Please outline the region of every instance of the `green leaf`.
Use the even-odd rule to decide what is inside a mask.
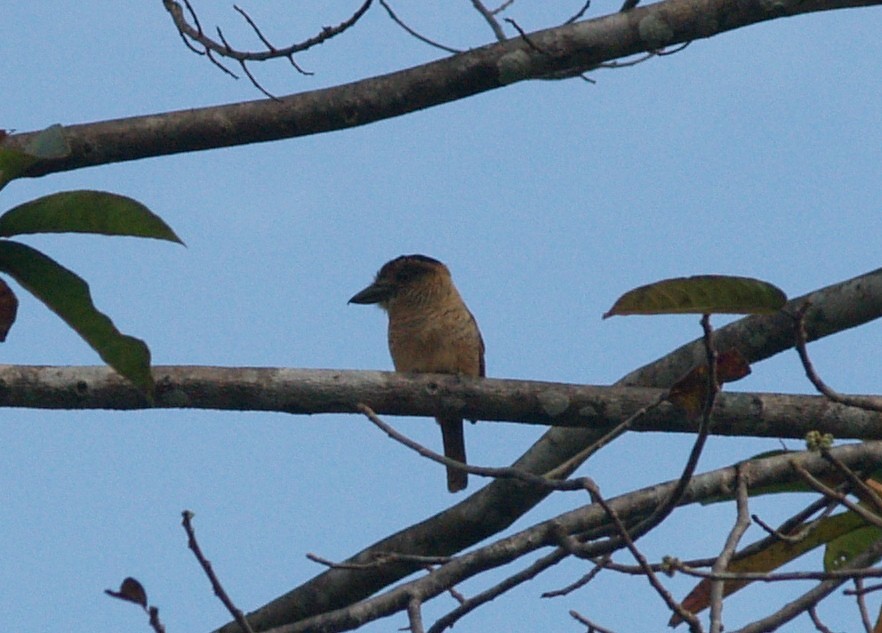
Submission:
[[[12,180],[20,175],[28,167],[37,161],[36,158],[18,150],[0,147],[0,190]]]
[[[776,286],[757,279],[742,277],[715,275],[704,275],[685,278],[668,279],[634,289],[621,296],[604,316],[639,314],[698,314],[727,313],[744,314],[771,313],[780,309],[786,302],[786,295]]]
[[[40,132],[29,141],[24,150],[0,147],[0,190],[12,180],[18,177],[30,166],[42,159],[62,158],[70,154],[70,148],[64,136],[64,128],[60,125],[56,124]]]
[[[128,197],[102,191],[80,190],[51,194],[19,205],[0,216],[0,237],[24,234],[73,232],[153,238],[183,243],[166,223],[142,204]]]
[[[0,240],[0,271],[8,274],[57,314],[69,325],[114,369],[132,382],[149,398],[153,390],[153,381],[150,369],[150,353],[146,344],[139,339],[121,334],[109,318],[94,307],[87,282],[42,253],[26,245],[7,240]]]
[[[863,552],[882,537],[882,529],[877,527],[864,524],[863,527],[853,530],[829,542],[824,552],[824,571],[832,571],[840,568],[856,556]]]

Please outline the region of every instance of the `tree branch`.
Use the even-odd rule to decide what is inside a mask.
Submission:
[[[510,563],[529,553],[548,547],[557,547],[560,534],[602,533],[611,531],[608,512],[598,503],[593,503],[550,519],[455,558],[424,576],[395,587],[384,593],[355,604],[358,598],[352,594],[344,607],[317,614],[313,617],[279,627],[274,633],[297,633],[320,630],[328,632],[349,630],[406,609],[409,601],[416,598],[424,603],[446,591],[450,587],[484,572]],[[681,506],[709,499],[733,498],[738,488],[737,467],[728,467],[697,475],[689,484],[680,500]],[[671,481],[626,494],[607,501],[608,506],[625,522],[633,521],[650,512],[665,498],[671,495],[678,481]],[[791,466],[792,457],[786,455],[750,461],[750,486],[759,488],[770,484],[795,481],[800,477]],[[841,447],[833,450],[835,456],[854,469],[873,467],[882,459],[882,441]],[[825,473],[835,472],[833,467],[819,454],[805,452],[798,457],[799,465],[820,478]],[[593,549],[595,555],[601,555],[608,546],[606,539],[583,546]],[[257,631],[269,628],[267,620],[252,615],[248,618]],[[349,572],[368,580],[367,576],[385,575],[386,569],[374,567],[370,572]],[[837,586],[848,579],[844,577],[826,582]],[[423,543],[401,543],[407,547],[422,547]],[[228,625],[220,630],[233,632],[236,625]],[[859,565],[851,565],[850,569],[859,569]]]
[[[94,165],[303,136],[364,125],[493,90],[520,81],[562,73],[578,74],[610,61],[700,39],[768,20],[817,11],[878,5],[882,0],[744,0],[734,3],[729,0],[665,0],[649,6],[531,33],[528,41],[521,37],[476,49],[424,65],[339,86],[271,99],[71,126],[64,128],[72,152],[64,158],[39,160],[25,172],[32,177]],[[4,143],[22,150],[36,133],[10,134]]]
[[[443,512],[381,540],[351,557],[347,562],[371,561],[376,552],[392,551],[425,554],[431,548],[433,554],[452,554],[503,530],[547,496],[547,492],[512,481],[499,481],[492,483]],[[257,630],[303,619],[338,608],[364,598],[414,571],[414,566],[400,565],[369,576],[346,570],[328,570],[250,614],[249,619]],[[882,268],[867,274],[791,300],[785,308],[793,312],[810,297],[814,308],[806,319],[809,340],[819,338],[860,324],[882,316]],[[792,317],[779,314],[742,318],[716,332],[716,344],[721,349],[736,347],[749,362],[756,362],[793,347]],[[549,431],[513,465],[536,473],[544,473],[565,462],[597,439],[603,432],[589,429],[556,428]],[[704,342],[699,339],[625,377],[630,385],[669,386],[704,357]],[[236,625],[219,628],[222,633],[233,633]]]
[[[412,375],[375,371],[187,366],[155,366],[152,371],[158,387],[155,402],[149,406],[135,388],[106,366],[42,366],[0,365],[0,407],[59,409],[106,409],[185,408],[214,410],[287,412],[297,414],[360,413],[356,403],[369,402],[377,414],[432,417],[439,411],[452,410],[470,419],[604,430],[619,424],[638,410],[658,400],[661,390],[632,387],[607,387],[533,381],[455,377],[448,375]],[[882,413],[833,404],[821,396],[762,393],[722,393],[718,395],[711,431],[715,435],[803,439],[808,431],[828,432],[839,439],[882,439]],[[638,419],[629,430],[644,432],[696,432],[697,426],[672,405],[664,404]],[[881,403],[882,396],[865,396]]]

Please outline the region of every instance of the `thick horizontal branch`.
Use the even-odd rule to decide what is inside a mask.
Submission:
[[[616,425],[658,400],[663,390],[631,387],[607,387],[533,381],[470,378],[441,375],[409,375],[376,371],[171,366],[153,368],[158,390],[153,407],[246,411],[270,411],[302,414],[357,413],[356,404],[365,402],[381,415],[434,416],[440,412],[450,412],[478,420],[589,428],[604,428]],[[823,397],[764,393],[723,393],[717,403],[712,432],[722,435],[802,438],[811,429],[833,434],[837,438],[882,439],[882,414],[831,403]],[[63,409],[138,409],[150,407],[134,388],[107,367],[45,367],[0,365],[0,406]],[[638,421],[633,431],[694,432],[696,427],[674,407],[665,403]]]
[[[520,81],[588,70],[602,63],[680,43],[697,40],[767,20],[816,11],[878,5],[880,0],[666,0],[652,5],[542,31],[476,49],[424,65],[331,88],[300,93],[277,100],[264,100],[136,117],[65,127],[71,153],[65,158],[39,161],[26,172],[29,177],[101,164],[297,137],[359,126],[478,94]],[[9,136],[5,142],[14,147],[24,147],[35,133],[23,133]]]

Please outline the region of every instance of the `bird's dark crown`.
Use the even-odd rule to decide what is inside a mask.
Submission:
[[[401,256],[386,263],[377,274],[377,281],[383,280],[398,284],[407,283],[426,274],[446,269],[443,263],[433,258],[418,254]]]

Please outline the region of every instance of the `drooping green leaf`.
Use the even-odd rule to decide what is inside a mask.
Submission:
[[[87,283],[74,273],[40,252],[26,245],[7,240],[0,240],[0,271],[8,274],[56,313],[82,337],[100,356],[110,366],[133,383],[150,398],[153,388],[153,381],[150,369],[150,352],[145,343],[139,339],[120,333],[111,320],[94,307]]]
[[[62,158],[70,154],[70,148],[64,136],[63,126],[56,124],[40,132],[29,141],[24,150],[19,150],[0,146],[0,190],[13,179],[18,177],[31,165],[42,159]]]
[[[10,236],[23,234],[71,232],[144,237],[183,243],[166,223],[142,204],[128,197],[101,191],[79,190],[51,194],[19,205],[0,216],[0,236]]]
[[[685,313],[700,314],[723,313],[748,314],[769,313],[779,310],[786,302],[786,295],[776,286],[757,279],[742,277],[715,275],[703,275],[693,277],[668,279],[634,289],[621,296],[604,316],[639,314],[681,314]]]

